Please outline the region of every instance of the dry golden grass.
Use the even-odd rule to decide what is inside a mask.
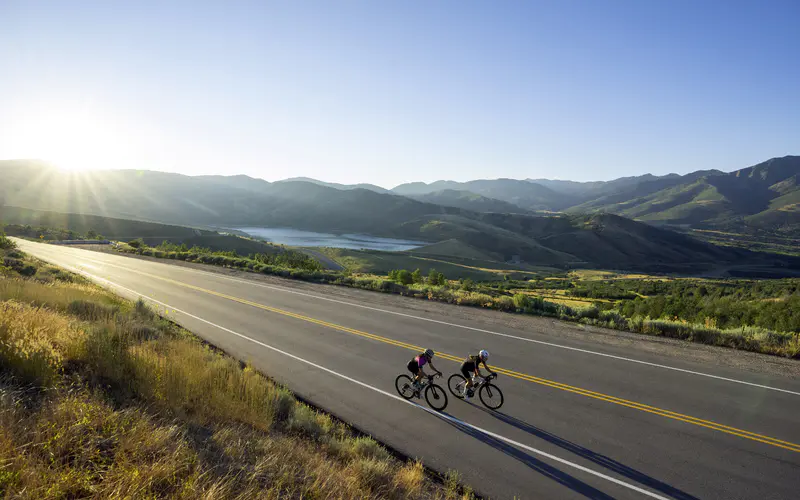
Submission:
[[[418,462],[402,463],[371,438],[356,436],[346,425],[295,400],[291,394],[253,370],[201,343],[195,337],[158,317],[142,303],[131,304],[91,285],[0,278],[0,497],[7,498],[256,498],[470,498],[455,482],[434,483]]]

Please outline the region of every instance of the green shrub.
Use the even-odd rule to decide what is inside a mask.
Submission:
[[[15,242],[6,237],[6,233],[4,231],[0,231],[0,249],[7,250],[12,250],[18,248]]]

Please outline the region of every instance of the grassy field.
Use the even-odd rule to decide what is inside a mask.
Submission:
[[[800,256],[800,238],[780,234],[770,233],[756,235],[726,231],[694,229],[689,232],[695,238],[720,246],[724,246],[733,247],[762,252],[796,256]]]
[[[419,462],[401,462],[372,439],[357,435],[346,425],[297,401],[292,394],[255,371],[205,344],[186,331],[159,316],[142,302],[131,303],[69,274],[22,255],[0,237],[0,251],[5,262],[0,279],[0,498],[206,498],[469,498],[471,494],[459,487],[456,474],[450,474],[445,482],[433,482]]]
[[[394,269],[419,269],[422,273],[427,275],[431,269],[441,272],[449,279],[471,279],[475,281],[487,281],[502,279],[503,275],[511,275],[522,279],[537,276],[550,274],[558,270],[548,267],[518,266],[492,261],[414,252],[390,252],[363,250],[356,250],[326,247],[317,249],[331,259],[340,264],[351,272],[356,273],[384,275]]]

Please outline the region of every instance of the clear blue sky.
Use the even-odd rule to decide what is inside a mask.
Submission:
[[[703,168],[738,169],[775,156],[800,153],[800,1],[717,1],[640,0],[628,1],[294,1],[218,2],[0,0],[0,158],[37,157],[64,164],[69,168],[134,167],[194,174],[241,173],[272,180],[294,176],[309,176],[337,182],[371,182],[388,187],[410,180],[541,177],[580,180],[599,180],[644,173],[686,172]]]

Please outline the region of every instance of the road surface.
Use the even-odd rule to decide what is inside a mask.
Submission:
[[[321,286],[307,291],[158,262],[18,240],[23,251],[71,270],[77,270],[128,297],[144,296],[192,331],[235,356],[247,361],[315,404],[348,421],[408,456],[418,457],[438,471],[454,469],[481,494],[494,498],[757,498],[761,500],[800,498],[800,379],[770,376],[745,370],[662,357],[652,351],[552,335],[547,331],[519,330],[477,319],[469,323],[405,307],[401,298],[392,306],[361,293],[359,300],[341,300]],[[503,372],[496,382],[505,393],[505,404],[497,413],[485,409],[477,401],[468,403],[452,398],[441,415],[426,409],[424,400],[411,405],[397,397],[393,382],[419,347],[431,347],[439,354],[434,364],[447,375],[458,371],[456,359],[484,347],[492,353],[491,365]]]

